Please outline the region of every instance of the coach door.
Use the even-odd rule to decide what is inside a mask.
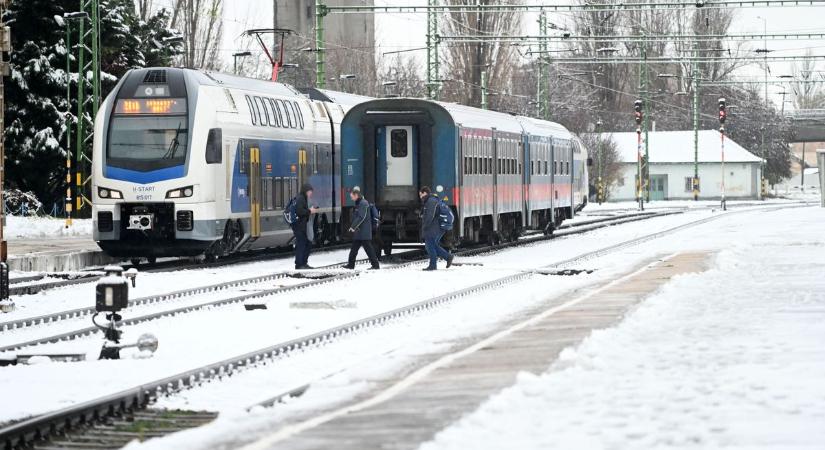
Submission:
[[[262,192],[261,173],[260,150],[258,143],[253,141],[244,143],[248,150],[247,153],[249,156],[248,160],[249,167],[248,171],[249,175],[249,187],[250,215],[250,235],[253,239],[261,236],[261,204]]]
[[[386,172],[386,186],[413,186],[413,127],[409,126],[399,126],[401,127],[388,126],[386,129],[385,144]]]

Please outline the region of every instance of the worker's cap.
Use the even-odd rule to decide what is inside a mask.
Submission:
[[[351,193],[356,194],[361,194],[361,188],[358,186],[356,186],[352,188]]]

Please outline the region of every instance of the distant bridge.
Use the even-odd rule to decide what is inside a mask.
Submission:
[[[803,109],[805,110],[786,111],[785,115],[791,120],[792,127],[795,133],[794,142],[825,142],[825,109]]]

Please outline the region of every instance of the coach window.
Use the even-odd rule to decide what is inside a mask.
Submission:
[[[275,127],[280,127],[281,125],[279,116],[277,112],[276,107],[273,100],[269,98],[265,98],[264,101],[266,106],[268,106],[268,110],[270,114],[270,126]]]
[[[273,107],[273,111],[275,112],[276,121],[278,127],[285,127],[286,125],[280,106],[276,100],[270,98],[270,101]]]
[[[293,128],[293,119],[290,111],[286,104],[286,102],[282,100],[276,100],[277,104],[279,105],[284,118],[284,122],[282,122],[283,126],[287,128]]]
[[[287,108],[289,108],[289,112],[292,117],[292,128],[298,128],[298,124],[299,122],[298,118],[298,114],[295,110],[295,105],[292,104],[292,102],[286,102]]]
[[[263,103],[261,97],[254,97],[254,101],[260,126],[268,126],[268,117],[264,115],[264,111]]]
[[[252,99],[248,95],[244,95],[249,107],[252,124],[254,126],[258,124],[258,123]]]
[[[297,102],[293,102],[296,112],[296,114],[298,118],[298,122],[300,129],[304,129],[304,122],[302,112],[300,106]]]

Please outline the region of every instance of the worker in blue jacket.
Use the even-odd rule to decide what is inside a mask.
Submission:
[[[354,270],[357,253],[363,247],[368,257],[371,264],[370,270],[377,270],[380,268],[378,259],[372,243],[373,233],[373,219],[369,202],[363,198],[360,188],[357,186],[350,191],[350,197],[354,203],[352,222],[349,231],[352,235],[352,244],[348,260],[348,264],[343,267]]]
[[[447,268],[451,267],[453,260],[453,256],[439,244],[445,232],[441,228],[438,213],[438,208],[440,200],[437,196],[433,195],[429,187],[425,186],[420,189],[419,193],[422,203],[421,228],[421,236],[424,241],[426,251],[429,257],[429,266],[423,271],[432,271],[437,270],[437,261],[439,256],[447,262]]]

